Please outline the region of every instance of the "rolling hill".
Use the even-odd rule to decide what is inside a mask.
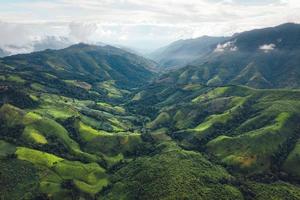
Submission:
[[[233,86],[215,87],[198,84],[177,85],[164,83],[150,85],[132,96],[132,100],[127,107],[134,113],[150,113],[146,126],[149,134],[155,141],[164,142],[175,141],[179,147],[189,151],[201,152],[208,156],[209,160],[226,168],[228,172],[235,177],[245,176],[248,181],[242,181],[243,186],[238,188],[242,191],[246,188],[253,192],[252,197],[247,197],[248,193],[243,193],[245,197],[252,199],[260,199],[261,192],[257,193],[250,188],[259,183],[286,184],[283,182],[298,183],[300,178],[298,168],[299,163],[298,154],[300,137],[299,132],[300,109],[299,101],[300,95],[299,90],[279,90],[255,89],[243,86]],[[269,197],[279,198],[281,192],[272,194],[265,194]]]
[[[269,172],[273,169],[286,171],[288,173],[291,168],[285,168],[291,157],[295,157],[294,151],[298,151],[297,142],[299,138],[299,105],[298,100],[300,96],[299,90],[270,90],[254,89],[243,86],[234,86],[212,87],[196,84],[191,84],[187,85],[178,85],[170,87],[152,86],[145,90],[140,92],[140,99],[134,99],[130,105],[133,111],[147,100],[153,103],[147,107],[142,108],[149,111],[152,106],[153,114],[146,125],[151,130],[150,133],[160,138],[167,138],[166,136],[178,141],[181,146],[188,149],[197,149],[202,152],[204,151],[214,156],[226,165],[232,167],[237,171],[247,174]],[[279,165],[273,160],[277,160],[277,156],[281,156]],[[291,176],[296,178],[297,174],[291,174]]]

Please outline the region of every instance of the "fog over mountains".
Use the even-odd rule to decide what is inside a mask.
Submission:
[[[73,44],[70,40],[64,37],[48,36],[38,40],[34,40],[26,44],[20,46],[12,44],[10,45],[4,45],[0,47],[3,53],[1,54],[0,55],[2,57],[10,55],[20,54],[29,53],[37,51],[42,51],[48,49],[60,49],[65,48]]]

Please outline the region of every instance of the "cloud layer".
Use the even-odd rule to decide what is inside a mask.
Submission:
[[[274,50],[276,47],[276,45],[274,44],[263,44],[265,45],[261,45],[259,48],[259,49],[265,51],[263,52],[267,53]]]
[[[287,22],[300,22],[300,1],[296,0],[191,0],[113,0],[17,0],[2,0],[0,10],[0,45],[25,43],[29,41],[38,39],[52,35],[67,37],[75,42],[97,42],[116,43],[144,49],[152,49],[166,44],[177,39],[192,38],[198,37],[204,35],[228,35],[250,29],[276,25]]]

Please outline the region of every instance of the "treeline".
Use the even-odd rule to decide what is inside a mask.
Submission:
[[[38,102],[33,100],[29,95],[25,93],[20,91],[22,89],[20,88],[14,88],[9,85],[8,84],[7,89],[0,91],[0,108],[3,104],[7,104],[7,103],[11,104],[20,108],[32,108],[37,106],[38,104]]]

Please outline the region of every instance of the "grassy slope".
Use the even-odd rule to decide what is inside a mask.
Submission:
[[[150,129],[155,130],[166,128],[169,135],[180,142],[180,144],[187,148],[203,149],[209,153],[217,157],[222,163],[240,170],[245,173],[256,173],[269,171],[273,167],[272,160],[277,154],[286,154],[281,151],[286,151],[284,146],[290,142],[290,138],[297,137],[297,132],[300,130],[298,125],[300,105],[298,100],[300,96],[300,92],[296,90],[256,90],[245,87],[237,86],[231,86],[213,89],[213,88],[206,92],[202,89],[203,93],[195,97],[186,95],[184,100],[175,106],[168,104],[167,100],[163,101],[156,105],[159,109],[157,116],[147,125]],[[298,174],[297,161],[297,145],[295,149],[288,158],[287,163],[289,167],[285,167],[294,176]],[[290,145],[294,145],[293,140]],[[279,163],[281,168],[283,163]],[[287,155],[283,158],[286,159]]]
[[[49,182],[51,188],[51,184],[55,184],[59,185],[65,180],[73,180],[76,187],[80,190],[89,194],[93,195],[99,192],[102,188],[108,184],[108,180],[105,177],[105,170],[95,163],[84,164],[79,162],[73,161],[69,161],[61,158],[54,155],[35,150],[29,149],[30,148],[18,147],[16,153],[18,159],[28,161],[36,166],[41,169],[40,174],[40,184],[45,187],[41,187],[41,192],[47,192],[47,188],[45,188]],[[53,172],[50,176],[46,175],[48,170],[50,170]],[[62,188],[58,188],[54,193],[59,193]],[[50,195],[55,195],[51,193]]]
[[[34,107],[18,108],[19,104],[12,98],[11,104],[4,104],[0,109],[1,131],[2,129],[1,139],[10,142],[7,143],[1,140],[0,150],[1,150],[0,159],[8,159],[7,163],[17,162],[12,153],[16,150],[15,146],[18,146],[16,154],[20,160],[32,163],[31,167],[40,178],[32,182],[40,186],[34,191],[28,189],[28,195],[37,196],[44,193],[50,198],[59,199],[70,199],[74,196],[83,196],[90,198],[97,195],[104,188],[109,184],[105,170],[101,169],[110,167],[122,161],[139,147],[142,143],[138,130],[132,132],[134,126],[132,122],[136,118],[128,113],[122,106],[99,100],[96,105],[94,101],[86,100],[82,100],[65,96],[61,96],[49,93],[43,93],[28,89],[26,92],[30,101],[36,102]],[[13,191],[6,188],[2,188],[4,194],[10,196]],[[7,173],[13,173],[14,167]],[[5,172],[3,167],[1,171]]]

